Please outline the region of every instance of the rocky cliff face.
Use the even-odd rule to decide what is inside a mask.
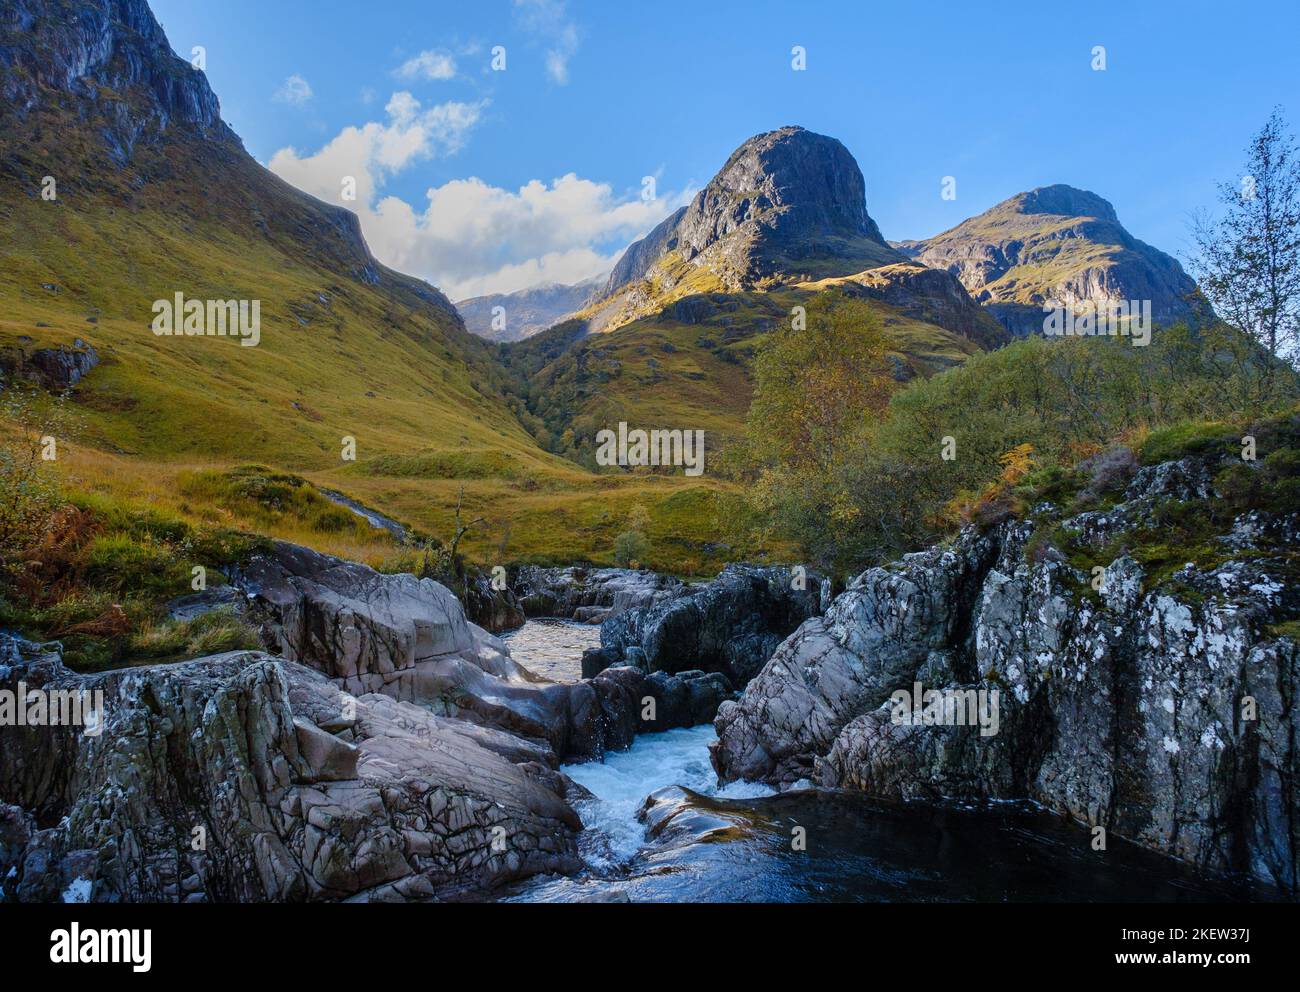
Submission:
[[[103,124],[102,134],[119,162],[128,160],[137,142],[157,139],[171,127],[189,127],[217,140],[239,142],[221,120],[218,101],[203,73],[173,53],[146,0],[93,0],[55,7],[45,0],[11,0],[0,13],[0,95],[21,118],[39,108],[55,91],[71,95],[85,120]]]
[[[894,798],[1026,798],[1149,847],[1208,868],[1249,873],[1294,891],[1300,870],[1300,714],[1295,705],[1300,653],[1293,633],[1300,606],[1293,562],[1300,538],[1300,514],[1248,512],[1221,520],[1221,561],[1212,567],[1188,564],[1170,576],[1154,576],[1127,551],[1161,530],[1161,514],[1190,504],[1217,505],[1215,462],[1193,457],[1141,470],[1115,506],[1060,520],[1060,510],[1044,503],[1030,520],[1005,522],[985,534],[971,528],[956,541],[860,574],[823,616],[809,620],[784,642],[738,700],[720,707],[714,761],[721,775],[788,785],[803,780]],[[894,691],[912,691],[917,681],[927,690],[966,689],[999,692],[999,727],[988,736],[978,726],[906,722],[890,705]],[[1035,531],[1068,536],[1072,550],[1104,567],[1098,593],[1091,592],[1092,576]]]
[[[1196,317],[1203,305],[1196,298],[1196,287],[1175,259],[1132,237],[1120,223],[1112,205],[1095,193],[1057,184],[1019,194],[931,239],[898,243],[895,247],[917,262],[954,274],[977,301],[985,305],[1008,329],[1019,336],[1042,331],[1044,302],[1064,306],[1123,300],[1151,300],[1153,321],[1162,324]]]

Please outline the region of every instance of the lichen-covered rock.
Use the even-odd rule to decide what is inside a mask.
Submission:
[[[954,542],[861,574],[823,616],[809,620],[784,641],[738,701],[720,706],[713,758],[720,775],[789,785],[802,779],[894,798],[1025,798],[1199,866],[1249,873],[1294,891],[1300,870],[1300,774],[1297,764],[1299,652],[1294,638],[1277,632],[1300,617],[1300,593],[1294,580],[1295,533],[1288,514],[1252,513],[1248,529],[1228,518],[1223,560],[1154,578],[1122,545],[1150,531],[1160,501],[1214,500],[1209,466],[1194,458],[1141,470],[1102,526],[1094,513],[1059,523],[1091,555],[1121,545],[1095,578],[1034,538],[1037,521],[1010,521],[985,534],[970,528]],[[925,725],[895,714],[891,697],[920,683],[927,689],[998,692],[998,728],[988,736],[972,723]],[[1250,547],[1248,556],[1231,558],[1235,547]]]
[[[7,639],[0,688],[102,690],[105,698],[102,733],[90,736],[77,727],[3,727],[0,734],[0,874],[6,898],[50,901],[75,896],[99,900],[226,901],[432,898],[542,872],[571,872],[579,866],[574,839],[582,824],[564,799],[553,751],[495,730],[436,716],[426,709],[381,695],[350,696],[316,671],[257,652],[232,653],[183,663],[80,676],[63,667],[57,651]]]

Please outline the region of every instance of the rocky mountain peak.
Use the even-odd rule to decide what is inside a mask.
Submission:
[[[1068,217],[1088,217],[1118,223],[1118,218],[1112,205],[1102,197],[1092,192],[1061,184],[1054,184],[1018,194],[992,210],[1004,207],[1016,213],[1028,215],[1039,214],[1050,214]]]
[[[740,145],[689,205],[670,216],[643,240],[631,245],[613,271],[605,291],[610,294],[645,276],[667,256],[712,271],[726,288],[739,289],[780,276],[844,274],[901,259],[887,246],[866,208],[864,178],[854,158],[840,141],[794,125],[753,136]],[[844,259],[830,271],[811,262]]]
[[[836,234],[846,237],[867,237],[884,244],[878,228],[868,215],[865,200],[865,182],[856,161],[840,141],[792,125],[756,136],[743,143],[689,206],[679,226],[682,242],[697,253],[751,221],[761,223],[775,237],[787,239]]]
[[[1098,194],[1059,183],[1022,192],[930,239],[898,243],[900,250],[922,264],[950,272],[1015,335],[1027,335],[1042,329],[1042,304],[1074,306],[1118,300],[1150,301],[1154,321],[1162,326],[1179,320],[1200,321],[1204,305],[1197,295],[1196,286],[1174,258],[1133,237],[1120,222],[1113,206]]]

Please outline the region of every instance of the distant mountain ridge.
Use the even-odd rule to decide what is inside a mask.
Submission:
[[[897,242],[894,246],[913,260],[954,274],[972,295],[1014,333],[1021,336],[1042,329],[1043,305],[1050,302],[1065,306],[1123,300],[1151,300],[1153,320],[1158,324],[1200,319],[1204,307],[1193,281],[1174,258],[1134,238],[1120,223],[1112,205],[1096,193],[1058,184],[1020,193],[930,239]]]
[[[469,331],[489,341],[508,343],[523,340],[549,328],[581,308],[607,284],[608,275],[599,275],[575,284],[545,283],[510,293],[490,294],[458,301],[455,305]],[[494,323],[503,323],[504,327],[494,327]],[[499,315],[494,312],[499,307],[503,308]]]

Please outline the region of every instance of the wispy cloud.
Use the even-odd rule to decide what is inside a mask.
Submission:
[[[565,0],[514,0],[517,17],[522,27],[546,47],[545,64],[548,76],[558,85],[566,85],[569,79],[569,63],[578,50],[580,39],[578,28],[568,14]]]
[[[286,78],[284,82],[274,95],[275,101],[298,107],[303,106],[312,99],[313,92],[309,84],[301,75],[293,74]]]
[[[454,78],[457,73],[456,62],[450,54],[434,50],[426,50],[409,59],[396,70],[396,74],[401,78],[408,80],[448,80]]]

